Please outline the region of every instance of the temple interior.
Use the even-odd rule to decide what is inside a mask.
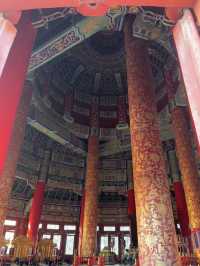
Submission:
[[[5,47],[9,47],[6,37],[1,38],[1,20],[8,22],[10,17],[4,15],[0,6],[0,43],[0,108],[2,159],[0,155],[0,258],[2,265],[13,264],[40,264],[57,265],[72,264],[76,266],[84,264],[101,266],[119,264],[147,266],[161,266],[200,265],[200,165],[197,122],[191,101],[191,81],[200,78],[189,73],[200,67],[193,57],[200,52],[197,48],[193,55],[186,57],[181,42],[181,29],[183,34],[198,34],[191,9],[182,9],[176,21],[169,16],[165,7],[148,6],[119,6],[109,9],[105,14],[98,16],[87,15],[87,10],[70,7],[38,8],[22,12],[21,17],[16,26],[17,31],[1,74],[1,41],[5,41]],[[196,42],[200,46],[197,39],[191,37],[190,42],[191,46]],[[197,102],[200,97],[194,93]]]

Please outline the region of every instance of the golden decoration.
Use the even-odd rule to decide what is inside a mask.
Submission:
[[[39,241],[37,251],[38,258],[42,261],[46,259],[48,259],[52,260],[55,256],[55,249],[56,245],[53,242],[53,240],[47,239],[43,239]]]
[[[14,254],[13,259],[19,258],[20,259],[28,259],[32,254],[33,246],[33,242],[30,240],[25,236],[17,236],[12,242],[12,244],[14,248]]]

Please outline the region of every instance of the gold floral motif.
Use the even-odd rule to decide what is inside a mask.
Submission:
[[[139,257],[140,265],[145,266],[165,266],[180,265],[178,254],[177,242],[171,203],[168,182],[165,168],[160,136],[154,92],[152,84],[152,77],[146,45],[144,41],[138,39],[134,39],[131,35],[131,26],[127,19],[125,27],[125,42],[127,67],[128,89],[129,103],[130,125],[132,148],[133,169],[135,198],[136,206],[137,225],[139,252]]]
[[[186,111],[185,107],[176,107],[172,113],[172,123],[175,136],[176,148],[177,155],[182,176],[182,180],[184,189],[187,206],[189,218],[190,226],[191,230],[200,229],[200,184],[199,180],[197,167],[194,156],[192,148],[191,137],[189,128],[188,123],[186,117]],[[200,257],[200,253],[198,250],[194,252]]]
[[[99,153],[98,148],[99,142],[98,137],[94,136],[90,136],[88,142],[88,150],[87,167],[85,187],[85,198],[83,226],[83,232],[81,250],[81,256],[85,257],[89,257],[94,255],[96,250],[96,228],[97,224],[98,206],[98,163]]]

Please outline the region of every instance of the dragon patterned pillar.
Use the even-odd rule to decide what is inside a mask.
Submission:
[[[125,22],[125,28],[124,32],[125,38],[125,45],[127,68],[128,92],[129,102],[130,128],[132,148],[135,199],[136,205],[137,227],[138,237],[139,257],[140,265],[145,266],[163,266],[180,265],[178,254],[178,249],[171,202],[170,197],[169,186],[165,166],[160,138],[159,124],[156,107],[152,75],[148,57],[148,52],[146,44],[143,40],[133,38],[131,35],[131,19],[127,18]]]
[[[189,224],[191,232],[192,243],[194,252],[200,262],[200,192],[200,183],[197,166],[194,153],[192,146],[192,133],[190,129],[188,121],[189,119],[188,109],[187,111],[184,89],[181,82],[176,94],[176,95],[173,94],[174,90],[174,85],[173,78],[171,73],[168,72],[164,74],[166,79],[168,90],[168,95],[170,103],[171,110],[171,114],[172,126],[175,137],[176,151],[180,169],[182,177],[182,181],[186,200],[189,219]]]
[[[200,259],[200,182],[198,174],[198,171],[192,147],[191,138],[191,134],[188,123],[186,115],[187,111],[185,107],[178,107],[178,106],[172,110],[172,120],[173,130],[175,135],[176,149],[178,159],[182,176],[183,187],[185,192],[185,196],[187,205],[190,226],[194,252],[195,252],[196,256]]]
[[[92,101],[91,112],[91,130],[90,135],[88,139],[88,152],[87,159],[85,183],[84,202],[84,207],[82,235],[81,254],[79,254],[83,257],[89,257],[93,256],[96,252],[96,232],[98,213],[98,175],[99,153],[99,136],[98,138],[99,130],[99,122],[98,101],[98,97],[93,97]]]

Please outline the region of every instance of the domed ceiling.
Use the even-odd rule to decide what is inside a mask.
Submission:
[[[56,58],[53,62],[48,63],[36,70],[34,74],[35,84],[41,98],[45,99],[44,103],[47,102],[56,113],[63,117],[64,115],[66,97],[72,95],[73,99],[72,116],[76,124],[89,126],[89,117],[91,97],[95,95],[100,97],[100,128],[115,128],[117,124],[117,96],[122,95],[127,95],[126,67],[124,45],[122,32],[103,31],[97,33],[79,45],[73,48],[61,56]],[[165,83],[164,76],[165,67],[171,56],[167,50],[159,44],[153,41],[148,41],[148,49],[152,67],[152,71],[155,79],[155,87],[157,95],[162,94]],[[158,99],[158,111],[162,110],[168,102],[163,100],[163,97]]]

